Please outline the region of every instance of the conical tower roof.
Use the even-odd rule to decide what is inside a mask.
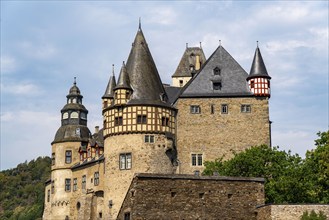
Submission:
[[[131,99],[127,104],[146,104],[163,105],[170,106],[169,102],[167,101],[167,97],[160,78],[155,64],[142,31],[141,27],[139,27],[126,64],[127,71],[129,75],[130,83],[133,93]]]
[[[130,90],[132,89],[130,85],[129,75],[128,74],[125,63],[123,61],[123,63],[120,73],[119,77],[118,82],[114,89],[118,89],[121,88],[126,89],[130,89]]]
[[[264,63],[259,47],[257,46],[254,57],[250,72],[249,76],[248,76],[247,80],[258,77],[262,77],[270,79],[272,78],[269,76]]]
[[[110,78],[106,89],[104,94],[102,98],[112,98],[114,97],[113,90],[116,86],[116,82],[114,73],[114,69],[112,72],[113,75]]]

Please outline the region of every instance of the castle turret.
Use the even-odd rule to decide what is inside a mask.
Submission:
[[[183,87],[200,69],[203,64],[205,63],[206,59],[200,42],[200,47],[188,47],[188,44],[186,44],[186,49],[175,72],[172,76],[173,84],[173,86],[179,87]]]
[[[267,72],[259,47],[257,46],[254,57],[249,76],[247,78],[248,84],[250,89],[254,94],[256,96],[270,97],[270,80],[271,78]]]
[[[61,126],[57,131],[53,142],[52,143],[52,158],[50,192],[51,215],[53,219],[64,219],[68,216],[70,211],[69,206],[72,190],[72,174],[71,167],[80,161],[78,149],[82,146],[87,146],[91,134],[87,126],[87,117],[88,111],[82,103],[83,96],[81,95],[80,90],[76,85],[75,79],[72,87],[71,87],[67,96],[67,102],[61,111]]]
[[[108,107],[108,106],[112,104],[114,97],[114,93],[113,89],[116,87],[116,83],[114,71],[114,65],[112,65],[112,75],[109,80],[106,90],[102,98],[103,102],[103,109]]]
[[[115,86],[113,90],[115,95],[114,104],[115,105],[121,105],[125,104],[129,101],[133,90],[132,89],[130,85],[130,82],[128,73],[124,61],[120,72],[120,73],[117,85]]]
[[[112,105],[103,109],[104,127],[104,155],[106,159],[106,171],[104,195],[104,201],[109,207],[106,211],[105,215],[112,219],[116,219],[117,215],[130,184],[135,173],[173,173],[176,153],[174,144],[175,142],[175,118],[176,110],[169,102],[156,67],[141,28],[139,27],[126,64],[123,63],[117,84],[114,89],[114,100]]]

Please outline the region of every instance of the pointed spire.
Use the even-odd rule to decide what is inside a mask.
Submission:
[[[139,30],[141,30],[141,17],[139,17]]]
[[[74,83],[73,83],[75,87],[76,85],[76,77],[74,77]]]
[[[130,90],[132,89],[130,85],[129,75],[128,74],[126,66],[124,60],[123,63],[120,73],[118,80],[118,82],[114,89],[122,88],[126,89],[130,89]]]
[[[257,42],[257,46],[254,57],[250,72],[249,76],[248,76],[247,80],[252,79],[250,78],[262,77],[270,79],[272,78],[268,75],[268,73],[262,57],[261,54],[260,50],[258,46],[258,40]]]
[[[110,78],[104,94],[102,98],[113,98],[114,96],[113,90],[116,86],[116,81],[114,71],[114,64],[112,64],[112,76],[110,76]]]
[[[133,103],[146,104],[144,103],[153,104],[159,104],[163,105],[165,103],[160,99],[161,94],[166,94],[164,89],[159,75],[155,64],[142,31],[138,31],[135,37],[135,39],[128,58],[126,66],[126,70],[129,75],[130,84],[133,89],[133,93],[129,103]]]

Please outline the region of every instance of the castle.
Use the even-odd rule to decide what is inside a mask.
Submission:
[[[87,127],[87,119],[88,111],[82,103],[83,96],[75,81],[67,96],[67,101],[61,112],[61,126],[57,131],[52,144],[52,154],[51,179],[45,183],[45,205],[43,219],[257,219],[256,207],[264,204],[264,179],[211,176],[207,177],[200,175],[204,169],[204,161],[211,161],[223,156],[227,158],[232,157],[232,151],[239,152],[252,146],[264,144],[271,145],[271,123],[269,119],[270,77],[267,71],[260,52],[257,46],[249,75],[220,44],[207,60],[201,47],[187,47],[175,72],[172,76],[173,85],[169,86],[162,83],[140,25],[127,60],[123,62],[118,79],[111,75],[102,101],[103,128],[96,127],[93,135]]]

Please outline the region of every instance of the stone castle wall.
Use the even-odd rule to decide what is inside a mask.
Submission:
[[[130,215],[131,219],[137,220],[148,219],[230,219],[240,219],[251,220],[256,219],[256,206],[264,204],[264,183],[262,178],[245,178],[223,177],[204,177],[189,175],[169,175],[147,174],[137,174],[130,186],[117,219],[124,219],[124,215]]]
[[[306,210],[310,214],[313,209],[317,214],[321,211],[326,215],[327,219],[329,219],[329,205],[311,204],[300,205],[296,204],[290,204],[288,205],[268,205],[260,207],[257,210],[258,213],[257,218],[259,220],[300,220],[301,217]]]
[[[124,198],[131,183],[133,177],[135,173],[164,173],[171,174],[174,172],[174,168],[169,157],[168,157],[167,152],[172,146],[172,141],[162,134],[128,134],[124,135],[111,136],[105,139],[104,147],[105,151],[105,164],[106,170],[105,169],[104,197],[104,203],[107,204],[111,203],[110,209],[106,209],[105,217],[111,219],[115,219],[118,213]],[[127,153],[131,154],[131,167],[128,169],[120,169],[120,154],[127,154]],[[145,135],[154,135],[154,143],[145,143]]]
[[[179,173],[186,174],[191,174],[196,170],[203,171],[204,166],[192,166],[191,159],[191,154],[203,154],[203,161],[212,161],[224,155],[226,159],[233,157],[232,151],[240,152],[252,146],[264,144],[270,145],[270,128],[269,115],[268,98],[243,97],[245,98],[180,98],[175,105],[178,109],[177,124],[177,140],[178,158],[180,162],[179,167]],[[201,110],[200,114],[192,114],[190,111],[190,105],[199,105]],[[251,109],[250,113],[241,113],[241,105],[250,105]],[[221,112],[221,106],[224,104],[228,106],[228,111],[226,115]]]

